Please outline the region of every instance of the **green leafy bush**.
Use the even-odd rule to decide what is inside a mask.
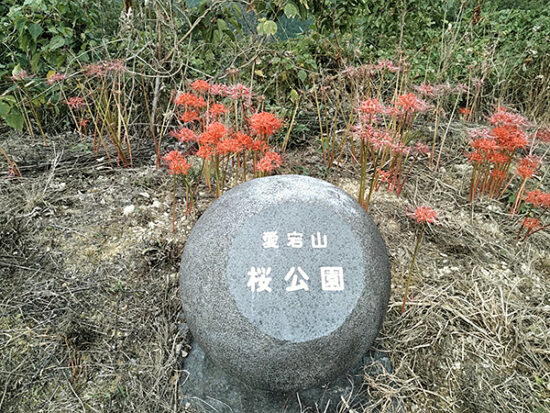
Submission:
[[[98,44],[98,31],[105,29],[105,23],[102,19],[103,10],[100,2],[92,2],[81,0],[66,1],[62,0],[27,0],[23,2],[15,0],[4,0],[0,8],[0,41],[5,46],[0,55],[0,76],[3,77],[17,67],[31,71],[36,74],[44,75],[47,71],[63,67],[71,55],[78,55],[80,60],[84,60],[89,57],[85,52]]]
[[[24,70],[35,78],[17,90],[17,86],[9,83],[0,96],[0,116],[10,126],[20,130],[23,128],[25,116],[34,117],[38,124],[40,115],[36,109],[51,99],[59,100],[58,92],[49,90],[38,78],[44,79],[47,73],[67,67],[71,62],[80,64],[91,59],[90,50],[100,44],[102,35],[118,25],[117,19],[110,19],[109,1],[99,2],[80,0],[65,1],[61,0],[5,0],[0,3],[0,42],[3,46],[0,50],[0,80],[5,81],[8,76],[17,74]],[[23,94],[28,91],[28,95]]]

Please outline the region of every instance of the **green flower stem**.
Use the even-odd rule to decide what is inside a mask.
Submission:
[[[172,214],[172,232],[175,233],[175,223],[176,203],[176,192],[177,188],[176,175],[174,175],[173,178],[173,188],[174,190],[173,195]]]

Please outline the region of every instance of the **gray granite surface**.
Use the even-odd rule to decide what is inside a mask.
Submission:
[[[180,290],[185,318],[194,338],[216,366],[252,388],[287,392],[323,385],[342,375],[358,363],[372,344],[380,328],[386,311],[390,289],[390,271],[385,245],[375,225],[358,203],[342,190],[324,181],[304,176],[286,175],[251,180],[229,191],[213,203],[197,222],[187,241],[182,258]]]

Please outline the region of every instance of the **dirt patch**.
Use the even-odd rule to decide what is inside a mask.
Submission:
[[[214,197],[201,187],[197,213],[186,219],[181,198],[178,203],[177,233],[171,233],[171,178],[152,166],[151,149],[136,150],[134,169],[111,168],[102,156],[93,153],[73,135],[52,138],[48,147],[25,136],[3,136],[3,145],[19,164],[23,179],[0,179],[0,410],[10,412],[49,411],[129,411],[152,412],[178,411],[181,402],[178,390],[187,343],[179,331],[178,265],[188,232]],[[438,173],[430,172],[426,164],[417,165],[400,198],[381,190],[374,195],[371,212],[387,243],[392,267],[392,293],[388,315],[376,345],[389,351],[396,372],[365,377],[364,389],[382,410],[392,404],[392,397],[402,399],[410,412],[543,412],[550,408],[550,288],[549,235],[541,231],[522,244],[514,240],[518,220],[508,216],[501,203],[481,200],[472,209],[464,196],[469,169],[462,155],[461,125],[457,125]],[[289,150],[282,173],[296,173],[322,177],[356,196],[358,168],[348,160],[327,171],[314,141]],[[408,205],[428,204],[442,212],[442,224],[428,229],[418,260],[406,313],[402,316],[399,311],[414,243],[415,226],[404,216]]]

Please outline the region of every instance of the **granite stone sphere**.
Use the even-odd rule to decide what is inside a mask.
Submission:
[[[213,362],[228,373],[254,388],[285,392],[315,387],[329,382],[356,365],[375,340],[386,313],[390,291],[390,270],[385,244],[376,226],[361,206],[344,191],[322,180],[304,176],[287,175],[255,179],[233,188],[213,203],[196,223],[185,245],[180,270],[180,290],[185,318],[194,338]]]

